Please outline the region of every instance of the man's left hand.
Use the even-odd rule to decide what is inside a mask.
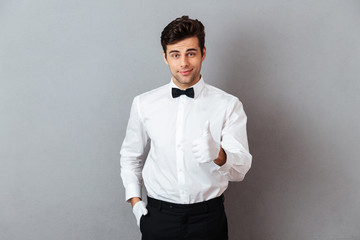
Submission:
[[[211,133],[210,128],[210,122],[206,120],[204,128],[204,131],[201,137],[197,139],[192,142],[192,151],[194,155],[196,160],[201,163],[204,163],[214,161],[219,156],[220,148],[220,144],[217,143],[214,139]]]

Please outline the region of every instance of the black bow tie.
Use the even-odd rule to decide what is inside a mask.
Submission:
[[[172,97],[175,98],[176,98],[184,94],[189,97],[192,98],[194,98],[194,90],[193,88],[189,88],[185,90],[183,90],[176,88],[172,88]]]

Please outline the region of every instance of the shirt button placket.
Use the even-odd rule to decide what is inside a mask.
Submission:
[[[186,202],[185,180],[184,171],[183,172],[184,166],[184,158],[183,145],[184,121],[184,116],[186,100],[186,96],[182,95],[179,100],[179,105],[177,117],[176,128],[176,157],[177,169],[178,183],[180,187],[179,191],[181,200],[182,202]]]

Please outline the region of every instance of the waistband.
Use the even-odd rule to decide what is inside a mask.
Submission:
[[[183,204],[173,203],[155,199],[150,197],[147,197],[148,202],[148,206],[155,207],[153,208],[157,208],[160,210],[166,210],[178,212],[201,212],[211,210],[213,209],[224,208],[224,195],[205,201],[191,204]]]

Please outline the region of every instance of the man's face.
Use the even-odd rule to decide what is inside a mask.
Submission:
[[[169,66],[174,82],[179,88],[184,89],[188,88],[195,84],[200,80],[200,76],[201,66],[206,56],[206,48],[204,47],[202,56],[200,49],[198,39],[197,37],[190,37],[176,43],[167,45],[166,54],[163,52],[164,59],[165,63]]]

